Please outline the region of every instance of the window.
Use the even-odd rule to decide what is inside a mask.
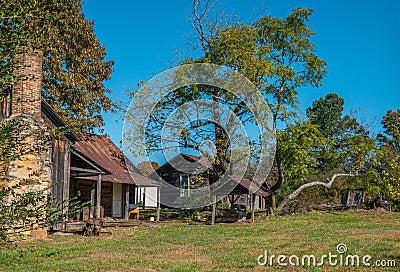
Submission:
[[[180,190],[180,196],[183,197],[189,197],[190,195],[190,188],[189,179],[189,175],[185,175],[181,174],[179,177],[179,184],[181,189]]]

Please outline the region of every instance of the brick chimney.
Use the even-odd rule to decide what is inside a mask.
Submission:
[[[15,65],[14,69],[16,78],[16,84],[13,86],[11,103],[11,117],[18,115],[23,114],[34,116],[40,116],[41,112],[41,99],[42,77],[42,51],[24,50],[17,53],[15,57]]]
[[[11,91],[11,113],[10,120],[12,120],[16,130],[11,136],[11,144],[15,150],[15,159],[9,163],[7,177],[10,186],[17,185],[25,185],[21,187],[22,191],[30,190],[31,186],[44,188],[48,187],[50,179],[50,170],[49,161],[51,144],[48,129],[44,120],[41,114],[42,63],[42,55],[41,51],[26,50],[24,49],[18,51],[14,58],[14,76],[17,78]]]

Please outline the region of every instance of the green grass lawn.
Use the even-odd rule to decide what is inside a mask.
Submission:
[[[267,222],[260,219],[254,224],[244,223],[209,225],[194,225],[176,222],[164,222],[158,227],[143,226],[130,228],[117,228],[107,229],[111,232],[98,237],[83,237],[78,235],[66,236],[51,236],[45,241],[19,243],[17,247],[0,249],[0,271],[255,271],[270,270],[311,271],[382,271],[382,268],[372,267],[330,267],[327,260],[322,268],[312,267],[281,267],[277,265],[264,267],[257,264],[257,257],[267,250],[268,254],[289,256],[295,254],[300,256],[313,254],[318,258],[330,252],[337,254],[336,248],[337,244],[345,244],[349,250],[345,254],[372,255],[371,264],[378,260],[396,260],[398,268],[386,268],[385,271],[400,271],[400,213],[369,211],[347,211],[334,213],[319,212],[298,216],[274,217]]]

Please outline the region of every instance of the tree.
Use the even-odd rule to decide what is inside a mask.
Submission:
[[[289,117],[295,115],[295,110],[298,106],[297,93],[299,87],[310,86],[319,87],[326,72],[325,67],[327,63],[316,56],[314,44],[309,39],[316,33],[306,26],[313,10],[297,8],[286,19],[282,19],[266,16],[258,20],[253,25],[245,25],[241,24],[224,29],[218,32],[216,37],[211,42],[211,47],[208,54],[208,60],[230,66],[238,70],[255,83],[263,93],[271,108],[273,116],[273,129],[276,134],[278,120],[287,122]],[[278,190],[284,181],[284,173],[278,139],[275,162],[278,170],[278,180],[271,188],[272,192]],[[235,112],[239,112],[244,105],[239,103]]]
[[[13,0],[0,4],[0,27],[1,69],[2,86],[10,85],[16,79],[12,77],[12,63],[13,57],[22,47],[43,51],[43,97],[55,108],[58,113],[69,121],[70,126],[82,130],[89,130],[103,125],[103,120],[101,116],[101,111],[112,111],[113,102],[105,95],[110,92],[104,85],[104,81],[109,79],[112,72],[113,61],[105,61],[106,51],[95,35],[93,28],[94,23],[85,19],[82,9],[82,0],[65,0],[61,1],[51,0],[37,1]]]
[[[276,196],[278,203],[282,201],[285,197],[304,184],[310,181],[310,176],[315,175],[318,162],[315,154],[315,150],[322,147],[328,141],[323,136],[316,125],[310,123],[310,122],[306,120],[304,121],[299,121],[293,124],[289,124],[287,128],[278,131],[279,151],[281,155],[282,164],[285,171],[285,181],[277,193]],[[305,207],[309,206],[309,202],[307,205],[300,205]]]
[[[304,183],[307,179],[308,174],[316,170],[318,163],[316,152],[317,149],[325,145],[328,140],[323,135],[319,130],[317,126],[306,121],[304,121],[289,125],[286,129],[285,129],[278,132],[278,137],[281,144],[279,145],[282,162],[285,170],[286,182],[289,183],[295,183],[294,186]]]
[[[65,0],[61,1],[47,0],[38,1],[24,0],[13,0],[0,2],[0,98],[3,98],[7,89],[11,88],[16,81],[14,70],[15,66],[14,59],[23,50],[39,50],[43,52],[43,96],[68,122],[72,128],[85,130],[102,125],[101,110],[111,110],[111,101],[105,95],[108,91],[103,84],[103,80],[108,79],[111,72],[112,62],[104,61],[105,49],[99,43],[93,31],[93,23],[86,20],[81,12],[82,2],[78,0]],[[65,203],[56,203],[49,194],[49,188],[37,189],[36,173],[32,174],[33,184],[18,184],[12,187],[8,182],[6,174],[8,165],[21,156],[34,151],[22,149],[10,139],[17,134],[23,142],[21,130],[18,123],[3,118],[0,123],[0,168],[1,172],[0,193],[0,235],[2,239],[6,238],[8,232],[14,227],[30,228],[34,225],[43,226],[58,222],[67,216],[58,208]],[[82,205],[72,200],[75,204],[70,203],[69,213]],[[29,135],[37,133],[44,137],[47,134],[41,131],[29,131]]]
[[[382,119],[382,124],[384,129],[384,133],[378,135],[377,140],[381,144],[372,158],[366,173],[363,178],[364,181],[367,188],[367,193],[372,196],[379,196],[389,200],[396,208],[400,208],[400,149],[399,151],[400,143],[400,109],[394,110],[396,111],[389,110]]]
[[[384,134],[379,134],[378,137],[378,141],[382,144],[386,144],[393,148],[395,152],[399,155],[400,155],[400,108],[394,111],[390,110],[389,110],[383,118],[382,120],[382,124],[384,129]]]
[[[283,199],[278,209],[282,209],[289,201],[300,195],[303,190],[315,186],[322,186],[328,188],[332,187],[336,177],[341,176],[357,176],[366,169],[366,164],[375,150],[375,142],[372,138],[368,137],[368,132],[358,122],[355,118],[348,115],[343,115],[343,110],[344,100],[337,95],[332,93],[313,102],[311,107],[306,110],[308,120],[291,125],[278,133],[281,141],[280,147],[287,179],[282,191],[279,195]],[[329,177],[327,176],[333,176],[329,183],[318,181]]]
[[[307,108],[306,114],[310,122],[318,127],[324,138],[326,139],[325,144],[320,146],[317,151],[318,169],[327,171],[340,168],[344,171],[347,171],[357,166],[355,161],[361,162],[360,158],[355,158],[362,150],[369,151],[374,147],[374,140],[368,137],[368,131],[359,123],[355,117],[343,114],[344,108],[344,99],[333,93],[331,93],[313,102],[311,107]],[[366,154],[362,155],[365,159]]]
[[[253,23],[247,24],[238,23],[227,27],[214,26],[211,31],[207,31],[206,27],[210,25],[204,21],[206,17],[207,5],[204,12],[198,12],[199,1],[194,1],[194,25],[200,41],[204,56],[198,59],[187,59],[182,63],[191,63],[195,62],[221,64],[240,72],[248,78],[257,86],[272,109],[273,123],[272,132],[277,133],[277,121],[287,121],[288,117],[295,115],[295,110],[298,106],[297,95],[298,88],[306,86],[318,87],[326,73],[325,69],[326,63],[317,57],[314,44],[309,39],[316,33],[306,26],[313,11],[309,9],[295,9],[286,18],[282,19],[266,16]],[[246,103],[225,90],[208,86],[187,86],[172,93],[159,103],[160,107],[149,123],[148,134],[148,144],[156,150],[161,148],[159,144],[160,136],[155,132],[160,130],[167,114],[185,102],[201,98],[209,99],[216,104],[222,104],[228,107],[245,124],[254,125],[255,119],[246,107]],[[225,171],[226,166],[230,161],[228,149],[230,145],[228,138],[221,127],[216,124],[198,121],[187,126],[183,132],[180,144],[181,148],[194,148],[199,151],[199,143],[206,138],[214,142],[216,151],[213,175],[217,178]],[[279,175],[278,181],[270,188],[274,191],[278,190],[284,179],[281,155],[279,147],[275,157]],[[221,109],[216,107],[213,116],[218,116]],[[256,143],[251,142],[251,146],[256,146]],[[254,149],[253,156],[257,153]]]
[[[400,208],[400,157],[393,154],[393,149],[391,149],[386,146],[379,147],[371,161],[367,170],[363,177],[363,181],[367,189],[367,194],[370,196],[377,196],[390,201],[395,208]]]
[[[344,99],[340,97],[334,93],[330,93],[323,98],[313,101],[311,107],[307,108],[306,112],[307,116],[311,123],[316,124],[323,135],[327,138],[336,139],[344,136],[343,134],[347,132],[356,130],[359,126],[355,118],[351,117],[348,115],[343,116],[344,104]]]
[[[362,129],[356,120],[356,119],[347,115],[343,116],[344,104],[344,100],[335,93],[331,93],[313,102],[311,107],[307,108],[306,114],[311,123],[316,125],[324,137],[330,140],[324,145],[319,148],[319,156],[318,160],[320,168],[326,170],[339,167],[343,163],[344,159],[342,151],[346,147],[348,140]]]

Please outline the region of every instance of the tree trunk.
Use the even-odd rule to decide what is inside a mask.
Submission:
[[[280,155],[278,146],[279,144],[278,139],[276,142],[276,149],[275,160],[277,165],[278,175],[278,179],[276,183],[270,188],[272,192],[276,192],[282,185],[284,181],[284,177],[283,168],[281,157]],[[273,213],[276,209],[276,200],[275,195],[271,195],[271,209]]]
[[[270,208],[272,213],[274,213],[276,209],[276,199],[275,195],[271,195],[270,198],[271,207]]]
[[[332,178],[325,183],[325,182],[316,181],[314,182],[307,183],[302,185],[292,193],[285,197],[281,203],[279,205],[276,211],[280,211],[288,202],[298,196],[304,189],[318,185],[328,188],[331,188],[333,183],[337,177],[342,176],[356,176],[353,174],[348,174],[342,173],[344,174],[334,174]]]

